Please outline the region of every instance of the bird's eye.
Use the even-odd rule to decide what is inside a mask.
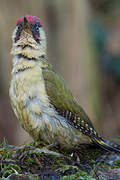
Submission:
[[[20,23],[18,26],[18,30],[21,30],[22,27]]]
[[[39,24],[35,24],[35,30],[38,31],[39,31],[39,26],[40,28]]]
[[[19,40],[21,32],[22,27],[20,23],[17,28],[16,35],[14,40],[15,40],[16,43],[18,39]]]
[[[36,27],[36,31],[39,31],[39,29],[40,28]]]
[[[39,31],[39,27],[37,25],[35,28],[36,31]]]

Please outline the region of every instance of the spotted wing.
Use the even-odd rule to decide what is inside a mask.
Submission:
[[[60,74],[56,73],[51,67],[48,68],[43,68],[43,75],[45,82],[46,89],[50,102],[56,110],[61,116],[65,117],[67,122],[73,126],[81,131],[82,131],[82,133],[93,138],[98,136],[93,126],[88,117],[84,111],[73,96],[67,84]]]

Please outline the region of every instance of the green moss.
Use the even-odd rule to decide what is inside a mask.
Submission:
[[[109,170],[114,170],[114,168],[119,168],[120,166],[120,160],[114,161],[114,165],[113,166],[106,163],[106,160],[108,160],[109,155],[104,152],[103,150],[93,147],[86,146],[85,148],[80,148],[82,149],[78,152],[73,152],[59,151],[63,154],[64,155],[59,157],[54,155],[35,152],[36,147],[37,148],[42,148],[43,145],[42,145],[37,142],[31,143],[20,147],[10,146],[5,139],[4,141],[0,146],[0,180],[8,180],[8,176],[9,177],[13,180],[20,176],[20,177],[32,180],[37,180],[42,178],[43,177],[49,179],[55,178],[53,179],[70,180],[78,179],[91,180],[96,179],[97,176],[101,180],[106,178],[109,179],[109,172],[107,176],[105,173]],[[52,149],[50,150],[55,151],[59,152],[58,148],[56,149]]]
[[[81,179],[88,180],[96,180],[91,176],[90,176],[85,172],[81,170],[76,166],[72,166],[66,165],[67,166],[62,166],[64,167],[57,169],[60,171],[62,171],[62,173],[66,173],[64,172],[69,171],[69,173],[71,169],[71,173],[73,170],[74,173],[70,175],[66,175],[60,178],[60,180],[72,180],[79,179],[83,180]]]
[[[120,159],[115,161],[114,160],[114,164],[113,167],[116,168],[118,168],[116,167],[120,168]]]

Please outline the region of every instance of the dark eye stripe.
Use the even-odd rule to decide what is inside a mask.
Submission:
[[[18,27],[15,38],[15,42],[17,42],[17,39],[18,41],[21,33],[22,27],[22,26],[23,25],[19,24]]]
[[[19,41],[20,33],[19,31],[18,33],[16,33],[15,41],[16,43],[18,39]]]
[[[37,33],[35,32],[33,32],[33,36],[36,42],[39,43],[40,43],[40,39]]]
[[[37,33],[35,31],[34,33],[34,37],[39,40],[40,40],[40,39]]]

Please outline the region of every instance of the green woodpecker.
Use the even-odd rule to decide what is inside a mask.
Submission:
[[[13,44],[12,48],[11,53],[14,56],[13,61],[12,76],[10,84],[10,88],[9,92],[12,106],[15,114],[21,123],[23,128],[32,136],[34,140],[37,140],[46,144],[58,144],[61,148],[68,149],[73,149],[83,144],[87,144],[91,142],[91,141],[104,149],[113,151],[120,152],[119,145],[113,142],[108,141],[104,139],[97,133],[92,124],[90,120],[84,111],[73,96],[68,86],[62,76],[53,69],[52,65],[48,62],[46,50],[46,36],[42,26],[39,18],[30,15],[26,15],[18,20],[17,24],[12,36]]]

